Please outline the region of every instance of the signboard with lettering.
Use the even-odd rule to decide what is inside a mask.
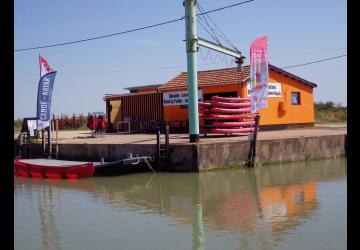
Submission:
[[[55,77],[57,72],[53,70],[53,72],[48,73],[41,77],[38,88],[37,105],[37,129],[39,130],[45,128],[49,126],[50,116],[51,100],[53,88]]]
[[[188,91],[180,91],[176,92],[173,92],[163,93],[163,105],[166,106],[184,105],[188,105]],[[202,101],[203,97],[202,96],[202,90],[198,90],[198,101]]]
[[[282,93],[281,83],[268,83],[268,97],[276,98],[277,97],[282,97]],[[248,97],[250,97],[250,87],[248,83],[247,85]]]
[[[27,124],[30,135],[32,138],[34,135],[34,131],[37,127],[37,123],[36,125],[37,121],[35,120],[27,120]]]

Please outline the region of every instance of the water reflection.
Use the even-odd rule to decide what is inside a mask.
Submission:
[[[297,228],[305,221],[312,218],[319,207],[317,192],[319,182],[326,182],[346,176],[346,162],[340,159],[268,166],[254,169],[236,169],[196,174],[181,173],[177,174],[164,173],[158,174],[139,174],[117,177],[97,177],[73,181],[69,180],[38,180],[15,178],[15,201],[17,195],[30,190],[39,195],[39,207],[43,249],[60,249],[63,239],[57,228],[59,222],[55,221],[53,212],[54,206],[61,214],[61,192],[76,192],[89,195],[94,204],[108,207],[114,210],[126,207],[130,213],[145,213],[164,215],[176,223],[179,227],[192,228],[192,249],[204,249],[207,241],[206,237],[212,230],[225,235],[237,236],[240,250],[253,248],[270,249],[283,240],[288,232]]]
[[[50,186],[46,186],[38,192],[39,198],[39,210],[41,227],[41,231],[43,235],[42,239],[43,245],[43,249],[47,250],[56,249],[60,249],[59,240],[59,234],[56,225],[53,212],[54,206],[59,205],[57,204],[60,200],[58,194],[59,194],[57,189],[53,190]]]

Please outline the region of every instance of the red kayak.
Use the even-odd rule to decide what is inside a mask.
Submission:
[[[250,98],[246,98],[234,97],[222,97],[214,96],[211,98],[213,101],[220,102],[218,101],[223,102],[250,102]]]
[[[18,159],[14,161],[14,174],[18,176],[26,177],[43,178],[54,178],[58,179],[63,178],[68,178],[70,179],[88,177],[93,176],[94,174],[95,167],[93,162],[85,162],[67,161],[48,159]]]
[[[198,102],[199,107],[208,108],[212,105],[211,104],[210,102]]]
[[[218,113],[231,114],[235,114],[250,113],[250,109],[248,108],[232,109],[216,108],[211,108],[211,112]]]
[[[249,126],[253,126],[255,125],[255,121],[244,121],[242,122],[213,122],[212,125],[218,127],[240,127]]]
[[[248,119],[253,119],[254,117],[254,115],[246,114],[227,115],[216,114],[211,114],[207,116],[206,119],[221,120],[231,120]]]
[[[225,128],[213,128],[211,129],[206,129],[206,132],[209,133],[219,133],[224,134],[241,133],[250,133],[254,132],[254,128]]]
[[[250,103],[233,103],[219,102],[215,102],[211,104],[213,105],[211,106],[215,107],[219,107],[234,108],[239,108],[250,107]]]

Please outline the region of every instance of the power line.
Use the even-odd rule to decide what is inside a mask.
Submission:
[[[229,8],[244,4],[254,1],[256,0],[249,0],[247,1],[246,1],[230,5],[226,6],[216,9],[201,13],[202,14],[197,14],[197,16],[200,15],[202,15],[218,11]]]
[[[209,19],[218,31],[219,32],[214,31],[220,35],[219,36],[225,40],[228,44],[229,45],[234,49],[238,51],[238,50],[234,44],[228,38],[211,18],[208,14],[204,14],[206,13],[204,9],[199,2],[197,2],[197,6],[201,14],[206,15],[203,17],[210,28],[214,32],[210,25],[207,21],[207,17]],[[221,45],[220,41],[219,44]]]
[[[296,67],[303,66],[316,63],[327,61],[339,58],[346,56],[348,55],[345,54],[343,55],[338,56],[334,57],[328,58],[322,60],[314,61],[306,63],[295,65],[290,66],[282,67],[282,69],[288,68],[292,68]]]
[[[180,68],[186,68],[186,65],[176,65],[172,66],[162,67],[142,68],[135,69],[117,70],[100,71],[84,72],[61,73],[61,75],[79,75],[98,74],[117,73],[133,72],[137,72],[155,70],[162,70]],[[39,74],[31,73],[20,73],[15,75],[21,76],[20,75],[26,76],[29,75],[37,75]],[[205,66],[217,64],[214,62],[212,63],[197,64],[200,66]]]
[[[84,42],[110,37],[120,35],[137,31],[151,28],[159,26],[176,22],[181,20],[185,18],[184,17],[180,17],[182,18],[175,19],[168,21],[160,23],[142,27],[129,30],[111,34],[105,35],[89,38],[79,40],[68,42],[54,44],[28,48],[18,49],[15,50],[15,52],[22,51],[38,49],[45,48],[60,46]]]
[[[141,27],[124,31],[105,35],[87,38],[84,39],[67,42],[59,43],[48,45],[18,49],[14,50],[15,52],[32,50],[46,48],[61,46],[90,41],[100,39],[121,35],[128,33],[134,32],[147,29],[172,23],[180,21],[184,19],[184,15],[183,17],[163,22],[151,25]],[[226,6],[212,10],[199,14],[196,15],[199,16],[210,13],[215,12],[222,10],[251,2],[256,0],[250,0],[242,2]]]
[[[187,66],[185,65],[173,65],[175,66],[159,67],[147,68],[137,69],[117,70],[104,71],[90,72],[85,72],[65,73],[60,74],[62,75],[77,75],[98,74],[116,73],[133,72],[145,71],[156,70],[161,70],[179,68],[183,68]],[[337,57],[328,58],[321,60],[319,60],[302,64],[295,65],[283,67],[281,67],[282,69],[289,68],[304,66],[310,64],[318,63],[320,62],[327,61],[347,56],[345,53],[344,55],[336,56]],[[210,50],[206,51],[208,52],[205,58],[203,55],[201,50],[200,48],[200,53],[203,60],[206,60],[209,56],[210,58],[212,63],[209,63],[199,64],[199,66],[204,66],[213,65],[217,64],[216,61],[216,57],[215,60],[209,55]],[[15,75],[37,75],[39,74],[31,73],[22,73],[18,74]],[[219,60],[222,61],[218,64],[225,62],[223,60]]]
[[[146,68],[138,69],[118,70],[105,71],[89,72],[62,73],[62,75],[79,75],[98,74],[116,73],[133,72],[145,71],[154,70],[161,70],[177,68],[183,68],[187,66],[185,65],[173,65],[175,66],[162,67]],[[295,65],[290,66],[282,67],[282,69],[289,68],[298,67],[307,65],[335,59],[347,56],[346,54],[334,57],[316,61]],[[205,66],[219,64],[223,63],[224,61],[220,59],[221,63],[216,63],[216,61],[210,57],[212,63],[209,63],[199,64],[199,66]],[[15,75],[37,75],[39,74],[31,73],[22,73],[18,74]],[[208,53],[205,59],[201,52],[202,59],[205,60],[209,57]],[[208,50],[209,54],[210,50]]]
[[[202,10],[198,2],[196,4],[199,10],[201,15],[199,15],[199,19],[197,20],[210,35],[211,36],[213,37],[216,42],[221,45],[221,43],[216,34],[216,32],[211,26],[208,22],[206,17],[207,16],[203,15]],[[204,25],[202,25],[201,20],[203,20],[206,26],[210,29],[214,36],[211,35]]]
[[[213,34],[211,34],[211,33],[205,26],[202,22],[201,19],[196,20],[198,21],[198,22],[209,35],[216,41],[220,44],[221,44],[219,40],[213,30],[212,31]]]
[[[274,56],[275,57],[271,56],[270,59],[271,59],[283,57],[292,56],[302,55],[311,54],[321,53],[325,52],[334,51],[345,50],[346,48],[342,47],[344,48],[334,48],[322,50],[318,50],[303,52],[294,53],[290,54]]]

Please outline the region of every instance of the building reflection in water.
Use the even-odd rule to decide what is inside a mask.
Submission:
[[[282,241],[282,237],[290,230],[294,229],[304,221],[312,216],[319,206],[317,198],[317,182],[346,176],[346,170],[342,167],[330,167],[331,161],[299,163],[269,166],[252,169],[236,169],[203,173],[181,173],[137,174],[118,177],[101,177],[91,178],[74,181],[42,181],[43,188],[39,205],[44,242],[44,249],[55,249],[50,246],[59,246],[57,232],[52,212],[55,201],[51,190],[62,189],[71,189],[80,190],[91,195],[96,202],[110,206],[125,206],[136,212],[138,208],[165,215],[178,223],[192,228],[192,235],[193,249],[205,249],[206,233],[208,229],[239,235],[240,249],[245,249],[255,244],[259,248],[271,248],[275,244]],[[20,184],[39,185],[27,180],[17,180]]]

